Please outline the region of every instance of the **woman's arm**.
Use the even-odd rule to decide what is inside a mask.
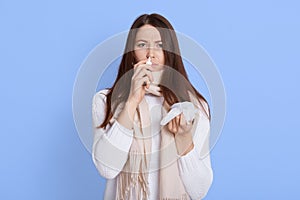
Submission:
[[[96,93],[93,99],[93,106],[92,111],[93,121],[94,139],[92,156],[95,165],[102,176],[109,179],[115,178],[120,173],[128,158],[128,154],[133,138],[133,120],[136,109],[140,102],[144,98],[145,92],[145,88],[149,88],[150,83],[153,79],[152,74],[149,72],[152,70],[151,66],[145,64],[147,60],[142,60],[134,65],[134,73],[131,80],[130,91],[127,101],[121,111],[111,125],[107,125],[105,130],[101,128],[97,129],[96,127],[102,123],[105,117],[106,107],[106,96],[107,90]]]
[[[205,115],[200,115],[198,120],[197,125],[193,138],[194,148],[189,152],[178,160],[178,163],[180,175],[186,190],[192,199],[201,199],[205,197],[212,183],[213,179],[213,171],[212,171],[209,150],[210,123],[208,119]]]
[[[128,153],[132,142],[133,136],[133,131],[121,125],[116,119],[111,125],[107,125],[106,129],[100,128],[95,128],[103,122],[105,116],[106,108],[106,96],[107,90],[105,91],[101,91],[95,94],[93,99],[92,106],[92,112],[93,126],[94,138],[93,142],[92,155],[93,161],[100,175],[108,179],[112,179],[116,177],[121,171],[128,158]]]

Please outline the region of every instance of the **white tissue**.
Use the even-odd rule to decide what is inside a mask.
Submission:
[[[176,103],[171,106],[171,109],[167,114],[162,120],[160,124],[163,126],[164,125],[165,125],[178,115],[182,113],[184,117],[187,122],[187,124],[190,124],[195,117],[195,115],[198,111],[197,107],[196,109],[193,103],[185,101],[187,102]]]

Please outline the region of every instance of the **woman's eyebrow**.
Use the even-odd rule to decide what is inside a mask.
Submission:
[[[149,42],[147,40],[139,39],[140,40],[136,40],[136,42]]]
[[[140,42],[140,41],[144,42],[148,42],[148,41],[143,39],[139,39],[137,40],[136,41],[136,42]],[[156,40],[158,41],[153,41],[156,43],[163,42],[160,40]]]

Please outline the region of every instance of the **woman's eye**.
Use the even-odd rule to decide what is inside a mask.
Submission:
[[[144,43],[139,43],[138,42],[137,47],[141,48],[146,47],[146,44]]]
[[[163,44],[161,43],[156,43],[156,48],[158,49],[162,49],[163,48]]]

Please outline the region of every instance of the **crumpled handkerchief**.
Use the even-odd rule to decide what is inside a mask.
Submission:
[[[167,114],[162,120],[160,124],[163,126],[164,125],[165,125],[178,115],[182,113],[183,113],[184,117],[188,124],[192,122],[192,121],[195,117],[195,115],[198,111],[199,109],[196,108],[193,103],[186,101],[184,102],[176,103],[171,106],[171,109]]]

